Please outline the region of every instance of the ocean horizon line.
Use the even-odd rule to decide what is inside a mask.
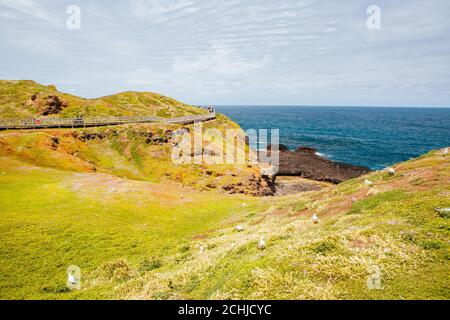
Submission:
[[[211,105],[219,107],[292,107],[325,108],[402,108],[409,109],[407,108],[426,109],[446,109],[450,108],[450,104],[449,106],[388,106],[366,105],[359,105],[361,106],[355,105],[296,105],[288,104],[284,105],[280,104],[266,104],[268,105],[262,104],[193,104],[196,106]]]

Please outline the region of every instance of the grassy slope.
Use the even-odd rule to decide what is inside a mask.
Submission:
[[[145,133],[151,132],[154,137],[164,137],[165,130],[175,130],[182,127],[178,125],[147,124],[123,126],[69,130],[11,131],[0,133],[0,155],[7,155],[34,165],[72,171],[91,171],[95,170],[129,178],[158,182],[164,180],[172,180],[201,189],[207,189],[225,184],[236,183],[244,176],[246,177],[258,171],[244,166],[175,166],[170,159],[171,147],[170,142],[163,145],[145,143]],[[202,109],[184,104],[168,97],[148,92],[125,92],[96,99],[85,99],[59,92],[52,85],[45,86],[29,80],[9,81],[0,79],[0,118],[29,117],[36,116],[48,95],[56,95],[68,105],[60,114],[50,116],[71,117],[77,115],[91,116],[120,115],[154,115],[162,117],[173,117],[203,113]],[[204,128],[218,128],[223,132],[228,128],[239,128],[239,126],[226,117],[219,114],[215,120],[204,124]],[[118,131],[104,139],[82,142],[73,138],[72,134],[91,133],[106,133],[114,130]],[[57,148],[51,148],[53,138],[58,138],[60,142]],[[33,102],[30,97],[37,94],[38,98]],[[206,176],[205,171],[214,173]],[[210,142],[206,136],[205,144]]]
[[[31,130],[18,131],[6,131],[0,132],[0,155],[11,157],[34,165],[71,171],[107,173],[122,177],[153,182],[174,181],[200,189],[216,188],[226,184],[237,183],[253,174],[258,174],[257,169],[243,165],[175,165],[171,159],[171,143],[165,143],[145,142],[151,133],[151,139],[158,139],[163,138],[167,130],[175,130],[181,127],[180,125],[145,124],[83,129],[52,129],[35,131]],[[214,127],[223,131],[227,128],[233,128],[238,126],[222,115],[218,115],[217,119],[204,124],[204,130]],[[86,139],[81,140],[73,136],[85,136],[102,135],[104,138]],[[204,147],[207,147],[212,140],[204,136]],[[58,140],[57,146],[53,142],[54,138]],[[193,126],[189,125],[189,129],[193,130]]]
[[[132,265],[136,266],[146,258],[174,253],[187,244],[192,236],[201,233],[241,214],[242,208],[240,198],[208,193],[200,193],[172,184],[159,185],[140,181],[120,179],[114,176],[98,173],[76,173],[35,167],[6,158],[0,158],[0,185],[1,229],[0,236],[2,245],[0,251],[0,298],[38,298],[93,297],[112,296],[111,285],[107,283],[81,292],[64,293],[65,270],[69,264],[78,264],[86,274],[93,271],[107,261],[125,258]]]
[[[433,207],[449,207],[450,181],[449,157],[433,152],[416,160],[398,164],[395,177],[376,171],[368,175],[376,184],[371,188],[364,186],[362,177],[320,191],[279,198],[255,198],[197,191],[181,185],[204,189],[211,184],[229,183],[253,172],[253,168],[212,166],[174,166],[169,159],[169,145],[144,144],[141,132],[152,132],[158,136],[171,127],[157,125],[115,126],[116,133],[108,134],[106,139],[82,141],[73,138],[73,133],[106,133],[110,128],[1,132],[0,140],[0,298],[275,298],[297,299],[306,298],[450,298],[449,269],[449,215],[438,216]],[[38,102],[49,95],[57,95],[69,105],[59,116],[88,115],[130,115],[141,114],[167,116],[194,114],[202,111],[159,95],[129,92],[103,98],[88,100],[57,92],[53,86],[43,86],[30,81],[0,81],[0,117],[27,117],[36,115],[37,106],[29,101],[31,94],[38,94]],[[67,266],[77,264],[82,270],[82,290],[69,291],[65,286]],[[365,284],[370,271],[375,265],[381,269],[383,290],[368,290]],[[237,126],[222,115],[216,120],[205,124],[206,128],[218,127],[222,130]],[[256,243],[262,234],[267,238],[267,250],[256,250]],[[321,222],[315,226],[309,219],[313,211],[320,216]],[[238,223],[244,224],[245,231],[237,234],[232,228]],[[51,145],[53,138],[59,138],[58,146]],[[358,200],[352,206],[351,197]]]
[[[0,298],[229,298],[280,298],[285,299],[320,298],[450,298],[449,261],[449,215],[438,215],[433,207],[449,207],[450,177],[449,157],[433,152],[425,156],[396,166],[397,174],[392,177],[383,172],[376,172],[321,191],[279,198],[255,198],[219,194],[212,192],[202,193],[173,184],[161,184],[123,179],[103,173],[80,173],[34,167],[10,157],[0,157],[0,242]],[[71,264],[80,265],[82,272],[82,290],[65,290],[66,268]],[[372,266],[378,266],[382,272],[382,290],[367,290],[366,281]],[[267,240],[267,250],[257,250],[256,243],[263,234]],[[321,222],[314,226],[309,218],[313,211],[320,216]],[[244,224],[245,231],[237,234],[232,228],[238,223]],[[376,183],[371,189],[363,184],[365,177]],[[358,199],[351,205],[351,197]],[[201,244],[206,250],[199,250]]]
[[[53,85],[45,86],[30,80],[0,80],[0,118],[15,118],[32,117],[38,115],[38,109],[37,105],[44,102],[46,97],[50,95],[55,95],[68,104],[67,108],[63,109],[58,116],[63,117],[73,117],[77,115],[90,116],[121,116],[142,115],[166,117],[174,117],[204,113],[204,110],[177,101],[171,98],[158,94],[147,92],[125,92],[113,95],[95,99],[86,99],[59,92]],[[39,95],[35,103],[32,103],[30,99],[33,94]]]

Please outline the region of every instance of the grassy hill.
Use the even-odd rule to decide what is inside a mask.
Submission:
[[[70,171],[107,173],[124,178],[154,182],[177,182],[200,190],[227,189],[233,188],[237,192],[255,194],[263,192],[262,185],[263,181],[258,167],[246,165],[196,164],[175,164],[171,158],[173,138],[173,132],[183,127],[193,131],[193,126],[159,124],[148,124],[126,125],[107,127],[70,129],[22,130],[0,132],[0,156],[6,156],[36,166]],[[237,126],[220,114],[217,119],[204,124],[204,130],[213,127],[224,129]],[[203,138],[203,150],[215,150],[214,137],[208,137],[206,134]]]
[[[175,165],[171,158],[174,131],[181,128],[193,130],[193,126],[159,124],[139,124],[108,127],[27,131],[0,131],[0,154],[34,165],[71,171],[108,173],[126,178],[155,182],[168,181],[177,182],[200,190],[232,188],[236,191],[253,194],[260,193],[259,185],[262,181],[257,167],[242,165]],[[162,117],[173,117],[203,113],[206,110],[184,104],[158,94],[148,93],[126,92],[97,99],[89,100],[58,92],[53,86],[44,86],[31,81],[0,81],[0,117],[44,117],[41,111],[51,109],[60,111],[46,116],[50,117],[59,117],[74,116],[80,114],[89,116],[120,115],[154,115]],[[227,128],[240,129],[238,125],[223,115],[218,114],[215,120],[203,124],[204,131],[210,128],[218,128],[224,135]],[[212,151],[219,146],[215,138],[204,135],[203,139],[204,147]],[[56,107],[59,103],[61,110]]]
[[[53,85],[45,86],[30,80],[0,80],[0,118],[19,118],[40,116],[61,117],[73,117],[78,115],[87,116],[128,116],[135,115],[169,117],[173,117],[206,113],[202,109],[179,102],[173,99],[159,94],[148,92],[125,92],[113,95],[95,99],[86,99],[60,92]],[[47,111],[51,111],[47,115]]]
[[[10,156],[0,157],[0,242],[0,298],[20,298],[65,299],[80,298],[161,299],[191,298],[206,299],[224,298],[293,299],[371,299],[375,298],[412,299],[450,298],[449,260],[450,226],[448,213],[437,213],[434,208],[449,207],[450,189],[450,157],[434,151],[417,159],[398,164],[394,177],[381,170],[322,190],[290,196],[257,198],[243,195],[228,195],[214,191],[202,192],[173,183],[158,183],[120,178],[112,174],[96,172],[72,172],[60,169],[39,167]],[[65,285],[68,265],[79,265],[82,273],[82,290],[68,290]],[[368,290],[367,280],[378,267],[380,271],[382,289]],[[267,243],[266,250],[258,250],[256,244],[262,235]],[[314,225],[310,218],[314,211],[321,221]],[[236,232],[234,228],[238,223],[244,226],[244,232]],[[370,179],[375,185],[367,187],[363,179]]]
[[[140,124],[95,128],[0,131],[0,299],[108,299],[236,299],[427,299],[450,299],[450,233],[449,212],[434,209],[450,207],[450,156],[435,150],[417,159],[395,165],[395,176],[379,170],[337,185],[323,184],[320,190],[276,197],[253,197],[264,195],[268,187],[256,166],[211,164],[175,165],[170,158],[173,131],[182,128],[192,130],[192,125]],[[58,92],[53,86],[43,86],[31,81],[0,81],[0,117],[23,117],[38,116],[63,117],[77,115],[136,115],[178,116],[199,113],[204,111],[153,93],[125,93],[97,99],[84,99]],[[67,269],[72,264],[81,268],[81,290],[69,290],[66,285]],[[214,120],[204,123],[204,129],[240,128],[228,118],[220,115]],[[204,138],[204,151],[214,152],[221,142],[206,134]],[[366,282],[378,279],[380,287],[369,289]],[[256,244],[261,237],[265,238],[266,248],[260,251]],[[310,220],[314,212],[321,221],[316,225]],[[373,180],[373,186],[366,186],[364,179]],[[243,225],[244,231],[236,232],[236,225]]]

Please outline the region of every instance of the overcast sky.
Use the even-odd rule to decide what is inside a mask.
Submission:
[[[59,90],[86,97],[96,97],[129,90],[158,92],[194,104],[342,105],[450,106],[450,1],[446,0],[351,0],[328,1],[306,0],[287,1],[277,0],[222,0],[144,0],[110,1],[0,0],[0,79],[32,79],[45,84],[55,84]],[[381,30],[369,30],[366,25],[368,15],[366,11],[369,5],[377,5],[381,10]],[[81,10],[81,30],[69,30],[66,23],[70,15],[66,13],[68,5],[78,5]]]

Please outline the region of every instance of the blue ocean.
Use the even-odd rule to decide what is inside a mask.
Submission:
[[[431,150],[450,146],[450,108],[359,107],[254,106],[216,106],[217,111],[226,115],[245,129],[267,129],[278,128],[280,132],[280,142],[290,149],[294,149],[300,146],[307,146],[315,148],[322,155],[332,160],[378,169],[419,156]]]

